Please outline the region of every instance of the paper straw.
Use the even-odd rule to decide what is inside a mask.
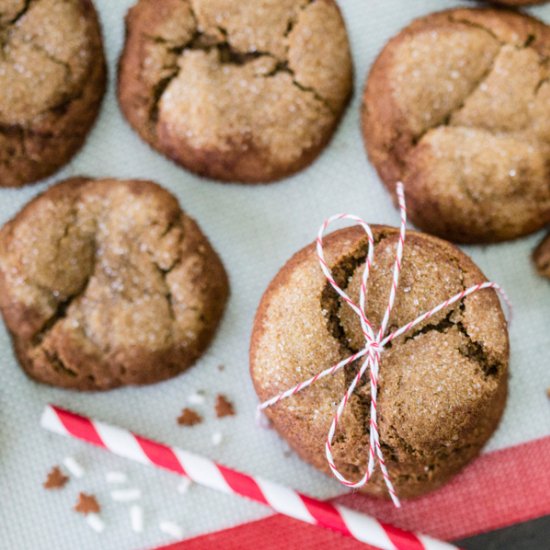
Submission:
[[[383,550],[450,550],[458,547],[422,535],[402,530],[345,507],[314,499],[289,488],[227,468],[208,459],[174,447],[161,444],[120,428],[96,421],[52,405],[47,405],[42,415],[41,425],[52,432],[82,440],[104,448],[119,456],[168,470],[187,477],[196,483],[225,493],[236,494],[263,504],[284,515],[312,524],[328,528]]]

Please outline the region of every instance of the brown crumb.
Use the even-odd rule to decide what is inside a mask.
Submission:
[[[550,387],[548,387],[546,391],[547,396],[550,400]]]
[[[80,492],[78,501],[74,508],[76,512],[86,515],[92,513],[96,514],[100,512],[100,506],[95,496]]]
[[[225,366],[223,364],[219,364],[221,365],[218,365],[218,369],[221,373],[222,372],[225,370]]]
[[[54,466],[50,471],[47,476],[47,480],[43,483],[43,487],[48,490],[57,489],[62,488],[68,482],[69,478],[63,474],[59,466]]]
[[[192,409],[188,408],[184,408],[181,413],[177,420],[178,424],[185,426],[192,426],[198,424],[202,422],[202,418],[197,412]]]
[[[235,415],[235,411],[232,402],[227,399],[227,397],[219,393],[216,398],[215,408],[216,414],[218,418],[222,418],[222,417]]]

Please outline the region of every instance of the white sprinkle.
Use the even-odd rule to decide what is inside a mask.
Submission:
[[[205,401],[205,396],[197,392],[193,394],[188,397],[188,401],[190,404],[197,405],[203,404]]]
[[[63,463],[68,470],[73,475],[77,478],[83,477],[85,472],[84,468],[71,456],[64,458]]]
[[[131,489],[117,490],[111,491],[111,497],[114,501],[121,502],[128,502],[140,499],[141,497],[141,490],[137,488],[133,488]]]
[[[114,471],[110,471],[105,474],[105,478],[107,483],[116,484],[123,483],[127,482],[127,476],[124,472]]]
[[[216,446],[220,445],[223,439],[223,436],[221,432],[214,432],[211,437],[212,444],[215,446]]]
[[[162,532],[171,536],[176,539],[179,539],[183,537],[183,529],[177,524],[172,522],[166,521],[161,521],[159,524],[159,528]]]
[[[183,494],[187,493],[192,483],[192,481],[188,478],[183,478],[177,487],[177,491],[181,494]]]
[[[509,175],[511,177],[515,177],[516,175],[516,170],[510,170]]]
[[[130,509],[130,517],[132,530],[137,533],[143,532],[143,527],[144,523],[143,516],[143,508],[138,505],[132,505]]]
[[[91,528],[95,531],[99,533],[103,532],[105,528],[105,525],[103,521],[98,514],[92,513],[91,513],[86,516],[86,521]]]

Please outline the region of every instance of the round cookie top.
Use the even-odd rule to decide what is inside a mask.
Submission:
[[[352,91],[352,65],[345,26],[334,0],[267,0],[260,3],[231,0],[141,0],[128,12],[126,45],[120,61],[118,93],[122,110],[131,124],[148,143],[185,167],[201,175],[221,180],[248,182],[267,182],[283,177],[302,168],[311,162],[329,140],[346,105]]]
[[[91,0],[7,0],[0,7],[0,153],[0,186],[18,186],[49,175],[69,160],[83,142],[86,134],[95,119],[105,87],[105,69],[99,23]]]
[[[491,290],[483,290],[446,309],[397,339],[382,352],[378,405],[380,437],[389,471],[399,496],[408,497],[421,494],[440,485],[477,454],[498,423],[505,403],[507,382],[508,342],[506,323],[496,293]],[[250,354],[251,374],[261,402],[268,399],[344,359],[365,346],[358,318],[329,285],[320,269],[314,244],[297,253],[283,268],[271,283],[261,301],[254,325]],[[467,287],[485,280],[484,276],[469,258],[451,244],[421,233],[408,232],[399,287],[388,331],[394,330]],[[323,444],[337,406],[360,366],[355,363],[265,410],[275,427],[305,460],[328,473]],[[334,440],[333,451],[338,468],[347,478],[358,479],[365,468],[368,452],[370,389],[364,379],[348,403]],[[357,302],[368,245],[364,232],[358,227],[333,232],[324,241],[325,256],[337,283]],[[388,302],[398,229],[374,225],[375,258],[368,284],[366,310],[375,329],[379,326]],[[385,495],[384,483],[379,473],[363,488],[366,492]]]
[[[421,229],[460,242],[492,242],[515,238],[538,229],[550,221],[550,63],[550,29],[541,22],[520,13],[487,9],[458,9],[433,14],[413,22],[387,44],[373,66],[366,85],[363,100],[362,124],[365,143],[369,156],[387,187],[393,192],[396,182],[401,180],[405,183],[411,220]]]
[[[23,368],[35,379],[53,385],[84,390],[107,389],[121,385],[151,383],[176,375],[192,364],[207,346],[221,317],[228,294],[227,278],[221,262],[195,222],[182,212],[175,197],[154,183],[147,181],[94,180],[77,178],[55,185],[30,203],[0,231],[0,308],[13,339],[14,349]]]

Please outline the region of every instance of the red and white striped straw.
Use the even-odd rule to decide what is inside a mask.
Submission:
[[[325,441],[325,453],[327,462],[334,476],[344,485],[351,488],[359,488],[368,483],[378,462],[388,492],[395,506],[399,507],[400,503],[387,468],[380,443],[377,416],[377,394],[381,354],[387,344],[440,311],[476,292],[485,289],[492,289],[498,293],[511,311],[511,305],[505,292],[498,284],[491,282],[480,283],[463,290],[386,336],[386,332],[398,289],[406,235],[407,213],[403,183],[397,182],[396,191],[400,213],[400,225],[399,238],[397,242],[388,303],[380,327],[376,330],[368,318],[366,308],[367,284],[374,260],[375,243],[371,227],[360,217],[349,214],[336,214],[326,220],[320,228],[316,242],[316,246],[320,267],[328,282],[359,318],[365,342],[363,349],[332,366],[263,402],[258,407],[258,413],[303,390],[320,379],[330,375],[361,358],[360,366],[337,407]],[[369,376],[371,401],[370,407],[368,464],[364,473],[359,480],[349,480],[341,474],[335,463],[332,452],[332,441],[345,408],[357,385],[368,370]],[[325,258],[323,247],[323,237],[330,224],[340,220],[350,220],[365,231],[369,245],[360,287],[359,304],[355,303],[343,289],[339,287]]]
[[[331,529],[382,550],[450,550],[458,548],[448,543],[438,541],[426,536],[402,530],[345,507],[314,499],[289,488],[227,468],[208,459],[174,447],[161,444],[120,428],[85,417],[49,404],[42,414],[41,425],[48,430],[102,447],[117,455],[142,463],[162,468],[187,477],[198,484],[223,492],[245,497],[265,505],[282,514],[307,523]]]

